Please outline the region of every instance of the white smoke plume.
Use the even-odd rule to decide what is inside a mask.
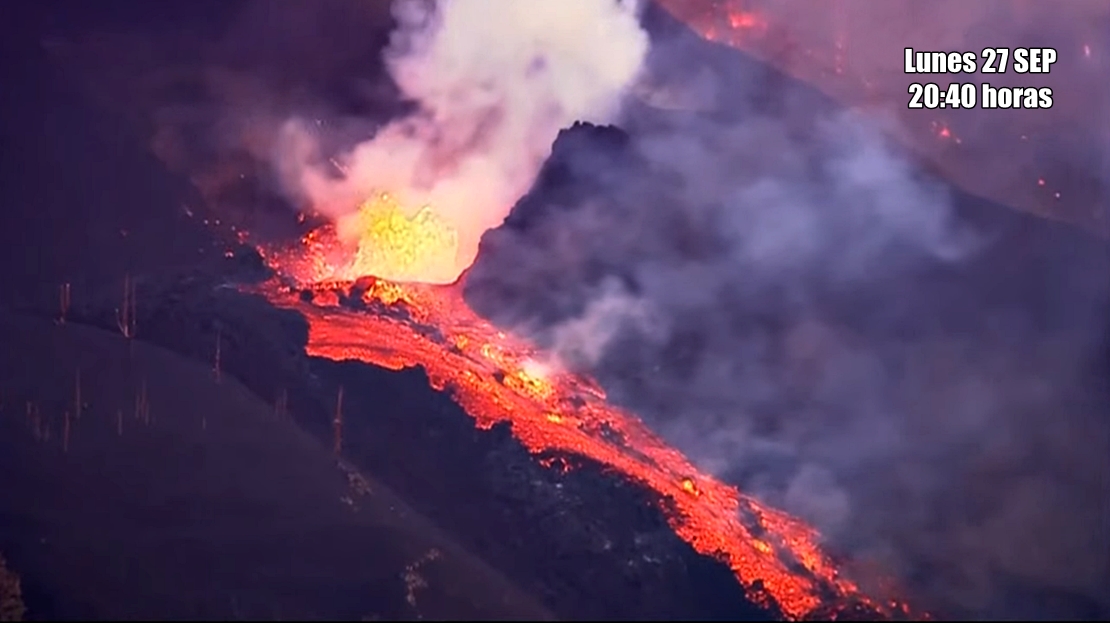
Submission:
[[[279,147],[279,168],[289,189],[313,209],[337,219],[354,212],[368,196],[387,191],[413,211],[428,204],[459,233],[459,251],[455,265],[425,279],[434,282],[453,282],[474,259],[482,232],[500,224],[518,198],[529,190],[559,130],[577,121],[607,122],[617,111],[626,88],[636,80],[648,49],[648,39],[638,22],[638,3],[627,0],[562,0],[558,2],[522,2],[518,0],[395,0],[394,15],[398,25],[385,52],[387,68],[405,97],[417,105],[415,113],[384,126],[372,137],[338,158],[338,168],[321,156],[307,123],[291,122]]]
[[[631,324],[644,332],[665,331],[665,323],[644,300],[630,294],[613,279],[602,283],[595,297],[591,299],[581,314],[554,327],[550,336],[549,345],[557,366],[564,368],[592,367],[599,364],[610,344],[622,329]]]

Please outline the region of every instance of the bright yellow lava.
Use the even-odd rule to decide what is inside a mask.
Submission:
[[[357,239],[357,251],[350,270],[354,275],[367,275],[398,282],[418,282],[444,284],[453,282],[457,276],[456,261],[458,250],[458,233],[428,206],[423,207],[410,217],[391,195],[382,193],[364,202],[356,213],[349,217],[342,227]]]

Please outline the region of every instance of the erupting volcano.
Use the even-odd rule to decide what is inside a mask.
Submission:
[[[1101,620],[1110,609],[1110,328],[1110,246],[1061,220],[1108,232],[1105,90],[1110,3],[1078,0],[1065,11],[1025,0],[878,3],[739,0],[239,0],[70,7],[34,3],[15,17],[0,62],[14,94],[0,122],[14,159],[4,170],[5,298],[0,313],[0,495],[0,590],[14,582],[32,619],[891,620]],[[907,109],[903,48],[939,51],[1055,46],[1061,62],[1049,74],[998,76],[998,87],[1054,88],[1052,110]]]
[[[579,121],[608,122],[641,75],[649,44],[634,2],[571,2],[524,6],[516,1],[498,4],[520,24],[511,31],[488,31],[488,3],[461,1],[436,5],[398,3],[398,27],[384,55],[388,69],[403,93],[419,104],[413,113],[391,120],[349,151],[336,155],[324,151],[307,121],[285,125],[281,171],[303,206],[331,220],[290,247],[263,246],[260,251],[278,276],[256,290],[277,306],[298,311],[309,322],[308,354],[334,360],[357,360],[395,370],[422,366],[436,389],[446,391],[483,429],[507,421],[518,440],[552,469],[571,469],[577,456],[595,462],[654,491],[673,529],[699,552],[727,563],[754,602],[791,620],[863,611],[875,617],[908,614],[902,601],[866,596],[822,549],[817,531],[705,474],[632,415],[609,404],[597,383],[564,369],[527,342],[502,331],[467,307],[461,288],[485,232],[499,225],[536,179],[559,130]],[[582,37],[586,24],[595,35]]]
[[[688,459],[649,430],[637,417],[607,403],[603,390],[591,379],[547,365],[544,355],[526,341],[503,332],[473,312],[461,297],[461,283],[445,286],[426,283],[390,281],[359,272],[365,265],[365,245],[373,244],[379,234],[374,228],[365,229],[360,243],[345,245],[330,224],[313,231],[293,246],[264,246],[259,250],[278,276],[254,289],[277,306],[299,312],[309,322],[308,355],[337,360],[356,360],[395,370],[423,366],[436,389],[448,392],[474,419],[477,426],[486,430],[499,422],[510,422],[513,434],[545,465],[553,469],[573,469],[576,457],[587,457],[655,491],[673,529],[699,552],[726,561],[753,601],[792,620],[851,614],[888,617],[909,615],[910,609],[901,600],[869,598],[821,549],[819,533],[802,521],[767,506],[699,470]],[[373,266],[416,266],[420,264],[411,254],[424,247],[414,240],[441,241],[434,253],[449,252],[448,237],[428,220],[419,220],[406,231],[410,241],[377,247],[377,254],[400,253],[401,257],[384,257]]]

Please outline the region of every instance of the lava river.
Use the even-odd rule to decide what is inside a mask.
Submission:
[[[315,241],[311,234],[297,252],[262,251],[268,262],[282,276],[253,289],[275,305],[300,312],[309,323],[307,354],[334,360],[356,360],[395,370],[423,366],[436,389],[448,392],[482,428],[509,421],[513,435],[552,469],[568,469],[568,465],[550,456],[585,456],[653,489],[663,501],[669,522],[678,535],[701,553],[726,561],[752,600],[793,620],[853,613],[885,618],[910,614],[901,601],[877,600],[864,595],[857,584],[842,576],[834,562],[820,549],[818,533],[801,521],[742,494],[733,487],[700,472],[683,454],[668,445],[632,414],[608,404],[602,390],[589,379],[567,373],[546,371],[537,363],[543,356],[531,345],[502,331],[473,312],[462,299],[460,287],[396,283],[373,278],[321,281],[322,276],[335,276],[325,260],[310,253]]]

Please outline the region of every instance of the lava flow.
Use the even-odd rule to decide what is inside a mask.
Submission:
[[[313,231],[293,249],[260,249],[279,276],[255,289],[277,306],[298,311],[309,321],[308,355],[338,360],[357,360],[395,370],[421,365],[437,390],[447,391],[484,430],[499,422],[510,422],[513,434],[535,455],[588,457],[658,492],[673,530],[699,552],[727,562],[752,600],[793,620],[865,611],[874,616],[903,616],[910,611],[899,601],[878,602],[865,596],[820,549],[818,533],[799,520],[739,493],[735,488],[703,474],[682,454],[665,443],[633,415],[606,403],[604,392],[590,379],[542,366],[542,354],[525,342],[501,331],[469,309],[458,287],[394,282],[372,277],[335,281],[336,276],[350,274],[335,262],[340,244],[330,226]],[[566,466],[544,457],[544,464]]]

